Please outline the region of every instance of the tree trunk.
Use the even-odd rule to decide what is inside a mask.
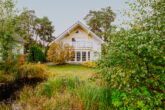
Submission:
[[[37,46],[38,36],[39,35],[36,35],[36,39],[35,43]]]
[[[43,50],[45,50],[45,41],[43,39]]]

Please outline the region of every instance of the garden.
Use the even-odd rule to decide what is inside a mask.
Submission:
[[[66,45],[62,42],[49,44],[56,38],[53,36],[54,28],[51,21],[47,17],[41,18],[36,17],[34,10],[25,10],[21,13],[16,11],[14,1],[10,0],[0,0],[0,71],[0,110],[56,110],[60,109],[73,110],[135,110],[163,110],[165,106],[165,47],[164,43],[165,37],[165,21],[165,0],[148,0],[150,1],[138,0],[130,1],[125,3],[130,7],[131,12],[125,11],[124,10],[123,15],[130,19],[122,24],[128,28],[111,25],[117,15],[112,11],[110,7],[104,8],[98,11],[90,11],[84,19],[92,30],[98,35],[104,37],[105,43],[102,50],[102,54],[97,61],[85,62],[82,64],[67,64],[66,62],[71,60],[74,55],[74,50],[73,46]],[[23,40],[23,45],[20,47],[17,43],[21,37]],[[24,54],[20,54],[19,52],[22,46],[24,47]],[[52,62],[52,64],[48,66],[48,62]]]

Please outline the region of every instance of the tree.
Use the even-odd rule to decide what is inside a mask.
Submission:
[[[33,36],[35,35],[35,30],[36,26],[35,21],[37,18],[35,14],[35,11],[33,10],[25,10],[20,14],[19,18],[21,22],[20,24],[20,28],[25,31],[24,32],[22,35],[23,36],[25,41],[26,41],[25,47],[26,49],[26,51],[27,53],[30,47],[30,45],[32,45]]]
[[[16,46],[16,41],[20,38],[19,33],[16,31],[18,27],[19,23],[19,20],[18,22],[17,17],[16,10],[14,10],[15,5],[13,1],[12,0],[8,0],[4,1],[0,0],[0,53],[2,57],[2,59],[5,63],[9,57],[14,54],[12,50],[17,49],[16,47],[17,45]]]
[[[52,35],[54,32],[54,26],[52,26],[52,22],[50,21],[49,20],[47,17],[42,17],[44,18],[38,19],[37,18],[36,23],[37,21],[39,26],[36,31],[37,33],[40,37],[40,38],[43,42],[43,49],[45,49],[45,41],[49,43],[48,44],[56,38]]]
[[[106,41],[107,41],[112,29],[112,24],[111,24],[115,19],[116,15],[111,9],[111,7],[106,7],[108,8],[102,8],[101,10],[97,11],[90,11],[86,16],[84,19],[87,23],[87,26],[88,24],[93,32],[94,32]]]
[[[75,54],[73,46],[69,46],[68,44],[63,44],[63,42],[58,42],[60,43],[53,43],[51,44],[47,54],[47,58],[49,62],[50,61],[54,63],[60,64],[64,64],[66,61],[70,61],[73,57]]]
[[[21,36],[20,35],[21,30],[18,31],[19,26],[20,22],[20,20],[18,20],[17,11],[15,9],[15,5],[13,1],[11,0],[0,0],[0,57],[2,58],[1,65],[1,69],[7,74],[11,74],[13,70],[17,65],[18,63],[18,58],[17,60],[18,55],[17,53],[19,50],[20,49],[18,45],[18,40],[19,40]]]

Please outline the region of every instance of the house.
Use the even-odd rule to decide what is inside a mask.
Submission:
[[[79,21],[66,30],[58,37],[51,43],[56,42],[54,43],[61,42],[66,43],[74,47],[75,49],[75,55],[71,62],[81,63],[81,62],[97,60],[101,54],[101,49],[102,45],[104,42],[101,38],[91,31],[90,30],[89,28]]]

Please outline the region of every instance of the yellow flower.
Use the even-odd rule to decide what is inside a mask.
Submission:
[[[140,26],[139,28],[139,24],[136,28],[139,30]]]
[[[146,61],[146,58],[145,58],[142,60]]]
[[[123,70],[119,69],[119,73],[120,72]]]

